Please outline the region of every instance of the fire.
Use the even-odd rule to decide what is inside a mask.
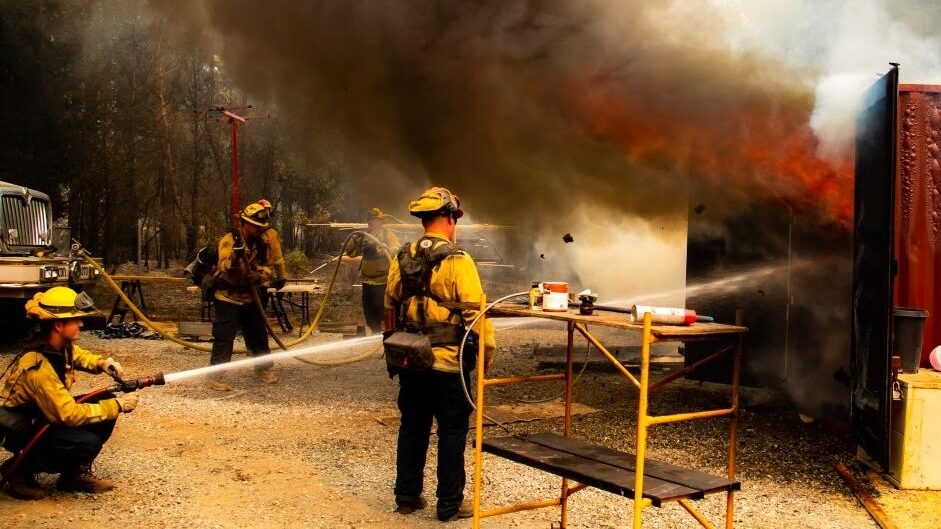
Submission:
[[[853,213],[853,160],[849,156],[835,164],[816,155],[818,141],[807,123],[809,110],[796,104],[780,105],[768,99],[752,102],[736,102],[731,109],[723,111],[696,108],[686,110],[669,106],[669,96],[655,102],[635,100],[618,91],[577,84],[568,86],[567,99],[581,121],[592,134],[618,145],[630,160],[655,167],[686,172],[695,177],[707,178],[717,184],[730,186],[730,191],[750,197],[757,195],[776,197],[789,207],[804,211],[814,211],[844,226],[851,225]]]

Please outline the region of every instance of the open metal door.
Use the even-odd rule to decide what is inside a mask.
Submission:
[[[859,445],[884,468],[888,468],[889,456],[891,390],[891,336],[894,262],[893,251],[894,221],[894,187],[896,164],[896,126],[898,98],[898,66],[894,67],[867,91],[862,109],[857,119],[855,177],[854,243],[851,372],[851,416],[854,435]]]

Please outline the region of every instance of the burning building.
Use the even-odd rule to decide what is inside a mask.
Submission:
[[[851,227],[842,219],[827,218],[791,202],[770,198],[756,203],[734,215],[709,215],[720,196],[708,192],[700,199],[697,185],[692,185],[687,270],[688,305],[727,321],[738,307],[745,309],[745,323],[751,330],[746,347],[745,383],[782,388],[802,410],[820,414],[828,404],[849,408],[857,440],[872,457],[888,468],[893,381],[892,356],[902,353],[893,349],[894,308],[905,307],[928,310],[919,363],[926,367],[928,354],[941,341],[941,297],[936,286],[941,273],[938,238],[941,233],[941,169],[938,144],[941,139],[941,86],[898,84],[898,68],[894,68],[868,91],[857,124],[854,219]],[[694,376],[711,381],[726,382],[728,370],[720,365]],[[686,364],[700,360],[705,354],[694,343],[687,346]]]
[[[219,50],[223,67],[248,94],[265,99],[273,113],[282,107],[299,149],[312,150],[335,166],[338,177],[360,203],[400,212],[404,198],[432,183],[447,185],[463,197],[474,220],[507,224],[534,235],[534,255],[568,266],[575,277],[526,277],[567,281],[599,292],[605,302],[615,297],[631,301],[649,293],[686,287],[688,307],[730,322],[732,308],[743,306],[751,329],[749,380],[786,389],[803,408],[818,412],[827,402],[845,407],[847,389],[832,375],[849,364],[853,259],[853,161],[848,152],[852,136],[840,127],[820,127],[827,97],[819,89],[848,70],[870,72],[877,57],[916,48],[921,36],[900,22],[886,38],[871,38],[884,21],[908,20],[912,9],[884,10],[879,1],[823,6],[818,2],[790,2],[788,8],[760,6],[752,2],[506,1],[407,3],[281,3],[272,9],[258,9],[253,2],[153,2],[181,33],[203,36]],[[857,93],[840,87],[836,99],[848,100]],[[574,245],[557,242],[566,231],[576,236]],[[928,6],[915,22],[933,20]]]

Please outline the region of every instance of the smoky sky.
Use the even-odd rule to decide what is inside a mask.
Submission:
[[[403,199],[428,183],[450,186],[464,198],[473,217],[491,222],[564,224],[578,208],[589,206],[602,213],[617,213],[667,225],[685,222],[688,178],[711,179],[724,192],[745,203],[756,195],[774,195],[786,200],[806,200],[807,191],[847,177],[836,162],[818,160],[808,121],[814,105],[812,72],[760,50],[733,50],[721,37],[728,23],[705,3],[692,13],[676,12],[683,3],[634,1],[384,1],[265,2],[207,0],[202,2],[154,2],[155,7],[186,35],[212,34],[226,70],[254,101],[267,102],[292,129],[295,146],[342,160],[350,173],[344,176],[360,201],[401,211]],[[824,214],[839,215],[840,206],[824,195],[815,201]]]

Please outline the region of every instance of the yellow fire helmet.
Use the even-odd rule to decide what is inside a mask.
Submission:
[[[95,309],[93,300],[86,292],[78,293],[68,287],[58,286],[43,292],[36,293],[25,305],[27,316],[34,319],[47,320],[78,318],[99,315],[98,311]]]
[[[243,210],[240,216],[241,220],[260,227],[268,227],[270,215],[268,210],[261,204],[257,203],[252,203]]]
[[[457,195],[451,193],[448,189],[441,187],[431,187],[414,200],[409,205],[409,210],[410,214],[420,218],[433,215],[450,215],[456,220],[463,216],[463,210],[461,206],[461,202]]]

